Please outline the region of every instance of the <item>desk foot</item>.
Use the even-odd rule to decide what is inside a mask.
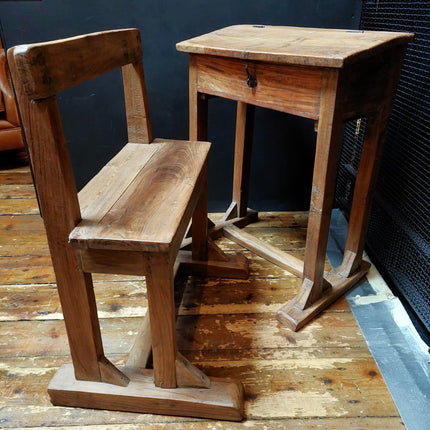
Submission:
[[[160,414],[234,421],[241,421],[243,417],[243,387],[239,381],[216,378],[211,378],[210,388],[182,388],[164,389],[155,386],[153,380],[153,371],[148,369],[122,369],[130,380],[126,387],[122,387],[100,382],[80,381],[75,379],[72,364],[62,365],[49,384],[48,391],[53,404],[59,406],[77,407],[143,413]]]
[[[239,227],[242,228],[251,223],[258,221],[258,212],[252,209],[248,208],[244,214],[240,214],[238,210],[238,205],[234,200],[225,213],[222,219],[221,223],[226,223],[224,222],[229,221]],[[240,225],[236,224],[240,221]]]
[[[193,260],[191,251],[180,250],[176,262],[180,264],[181,269],[185,270],[187,274],[192,275],[208,277],[223,277],[237,279],[247,279],[249,274],[249,263],[245,256],[240,253],[234,254],[226,254],[213,242],[209,240],[208,245],[209,256],[208,260]]]
[[[368,262],[363,261],[359,270],[351,276],[347,278],[340,276],[334,269],[325,275],[325,279],[330,283],[332,287],[324,291],[323,296],[304,310],[300,309],[297,298],[297,296],[283,306],[277,313],[277,319],[283,324],[294,331],[298,331],[302,327],[356,284],[362,278],[366,275],[370,267]]]
[[[222,221],[217,224],[208,218],[208,235],[211,239],[215,240],[222,237],[224,228],[233,225],[239,228],[243,228],[250,224],[258,221],[258,212],[249,208],[245,217],[240,217],[232,218],[225,220],[225,216]],[[181,250],[191,250],[192,237],[190,236],[183,239],[181,246]]]
[[[258,222],[258,211],[248,208],[245,216],[236,218],[230,219],[231,224],[232,224],[239,228],[243,228],[252,223]]]
[[[222,221],[211,227],[209,227],[208,234],[212,239],[217,239],[223,236],[223,228],[233,225],[239,228],[243,228],[250,224],[258,221],[258,212],[252,209],[248,208],[247,213],[244,217],[239,217],[227,218],[227,212],[223,217]]]

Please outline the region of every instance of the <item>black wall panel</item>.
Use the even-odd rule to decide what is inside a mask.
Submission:
[[[114,28],[137,27],[142,32],[145,67],[154,136],[170,138],[188,138],[188,56],[175,50],[176,42],[229,25],[260,23],[270,25],[287,25],[335,28],[358,28],[361,0],[264,0],[217,0],[213,1],[189,0],[106,0],[102,1],[86,0],[43,0],[39,1],[12,1],[0,2],[0,15],[5,45],[10,46]],[[312,122],[257,108],[251,184],[251,204],[258,209],[308,209],[315,136]],[[120,74],[113,72],[110,76],[71,89],[61,95],[60,105],[67,119],[65,127],[79,188],[86,182],[118,149],[126,139],[120,80]],[[235,103],[223,100],[213,100],[210,105],[209,138],[214,144],[210,160],[210,209],[225,209],[231,196]],[[90,134],[90,142],[80,137],[86,134]]]

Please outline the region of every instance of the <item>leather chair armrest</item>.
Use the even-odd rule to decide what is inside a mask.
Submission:
[[[1,91],[6,112],[6,120],[12,124],[18,127],[20,126],[19,118],[17,110],[15,98],[12,90],[9,72],[6,61],[6,56],[5,52],[2,48],[0,51],[0,91]]]

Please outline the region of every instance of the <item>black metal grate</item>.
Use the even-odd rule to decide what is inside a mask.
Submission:
[[[364,0],[360,28],[366,30],[408,31],[415,33],[415,39],[409,46],[405,60],[387,136],[371,217],[367,239],[367,247],[375,262],[390,279],[396,288],[406,299],[428,331],[430,331],[430,1],[420,1],[398,0],[391,1],[377,0]],[[339,169],[336,196],[338,206],[348,214],[350,208],[355,172],[358,165],[363,133],[363,126],[357,134],[357,127],[355,121],[347,124],[345,128],[344,140]]]

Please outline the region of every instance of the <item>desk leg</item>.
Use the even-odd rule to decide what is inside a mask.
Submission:
[[[303,310],[307,308],[322,296],[323,290],[327,288],[323,277],[327,243],[335,186],[338,157],[342,133],[342,118],[336,111],[336,97],[337,77],[330,75],[327,80],[323,93],[321,103],[321,111],[319,120],[311,198],[306,245],[302,288],[297,298],[297,306]]]
[[[255,106],[242,102],[238,102],[237,107],[234,164],[233,189],[232,204],[228,212],[226,213],[225,220],[237,217],[245,217],[247,213],[249,191],[250,173],[254,122]]]
[[[195,58],[191,56],[190,58],[189,71],[189,133],[191,141],[207,141],[208,129],[208,102],[207,97],[203,94],[198,92],[197,87],[197,72],[195,62]]]
[[[204,205],[193,218],[193,222],[192,231],[200,230],[200,236],[199,244],[194,244],[192,254],[182,251],[180,253],[177,260],[188,273],[200,276],[217,276],[243,279],[248,277],[249,273],[249,265],[247,260],[242,254],[226,255],[218,248],[216,244],[209,240],[208,249],[203,245],[201,230],[204,223],[201,219],[201,213],[203,209],[207,214],[207,202],[199,202]],[[195,62],[195,58],[191,55],[189,67],[189,118],[190,140],[197,141],[206,141],[208,133],[208,100],[206,95],[198,92],[197,83],[197,71]],[[209,228],[210,236],[215,238],[220,237],[222,228],[218,228],[209,218],[207,225]],[[241,223],[242,219],[235,219],[230,222]],[[207,190],[202,198],[207,200]],[[201,253],[205,254],[208,253],[203,260]],[[195,225],[197,220],[198,227]]]
[[[350,215],[349,225],[345,247],[344,259],[341,266],[336,269],[339,275],[348,278],[360,269],[362,262],[362,258],[368,222],[370,214],[370,209],[376,183],[377,176],[388,124],[389,117],[387,111],[376,113],[367,116],[366,130],[357,178],[356,179],[353,200]]]
[[[242,228],[251,223],[258,221],[258,212],[247,209],[248,198],[252,140],[255,107],[238,101],[237,117],[233,189],[233,201],[225,215],[223,221],[230,220],[230,223]],[[197,71],[195,63],[195,58],[191,55],[189,67],[189,140],[207,141],[208,137],[208,102],[207,95],[198,92],[197,85]],[[213,230],[211,237],[216,238],[220,236],[219,229],[213,229],[214,223],[209,219],[209,228]]]
[[[208,101],[206,95],[198,92],[197,87],[197,71],[195,63],[195,58],[191,55],[189,65],[189,140],[194,141],[207,141],[208,137]],[[212,228],[215,224],[208,218],[208,226]]]
[[[331,284],[324,279],[324,268],[326,251],[335,185],[338,157],[342,133],[342,118],[336,108],[337,85],[338,77],[336,71],[329,71],[324,84],[321,101],[312,190],[303,273],[303,281],[299,294],[280,309],[277,316],[280,321],[296,331],[337,298],[337,289],[334,294]]]

